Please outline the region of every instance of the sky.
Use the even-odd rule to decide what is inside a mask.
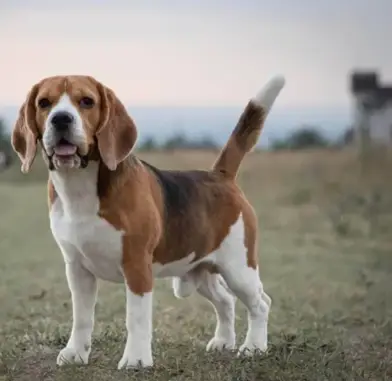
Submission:
[[[392,80],[392,51],[390,47],[392,0],[220,0],[174,0],[170,1],[82,0],[53,1],[35,0],[0,0],[0,105],[20,104],[33,84],[44,77],[59,74],[90,74],[113,89],[124,103],[139,106],[241,106],[257,92],[264,82],[274,74],[284,74],[288,84],[278,100],[281,107],[346,107],[350,102],[348,75],[353,68],[379,70],[384,81]]]

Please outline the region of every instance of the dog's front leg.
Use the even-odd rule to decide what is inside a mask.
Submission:
[[[97,292],[97,282],[96,278],[93,274],[83,267],[80,261],[76,260],[66,264],[66,275],[70,291],[72,296],[73,318],[73,323],[71,335],[65,348],[60,351],[57,360],[57,365],[74,364],[87,364],[91,348],[91,339],[94,323],[94,314]]]
[[[137,250],[133,246],[131,255],[125,251],[123,267],[126,284],[126,317],[127,339],[123,355],[118,365],[119,369],[126,368],[145,367],[149,367],[153,365],[151,344],[152,338],[152,303],[153,295],[152,254],[142,250]],[[124,251],[128,246],[124,239]]]

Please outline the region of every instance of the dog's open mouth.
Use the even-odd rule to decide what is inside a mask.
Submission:
[[[84,165],[85,162],[78,152],[78,146],[74,144],[63,138],[53,147],[53,154],[50,160],[50,166],[54,169],[62,169],[79,168]]]
[[[61,139],[58,143],[54,148],[54,153],[58,158],[63,159],[69,159],[73,157],[77,152],[77,146],[71,143],[65,139]]]

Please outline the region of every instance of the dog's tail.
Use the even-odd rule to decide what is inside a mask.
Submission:
[[[259,92],[256,96],[251,99],[240,117],[238,122],[229,139],[213,166],[213,171],[221,174],[226,178],[235,178],[239,169],[241,163],[245,155],[256,145],[268,113],[281,90],[284,86],[285,80],[283,76],[276,76],[269,80]]]

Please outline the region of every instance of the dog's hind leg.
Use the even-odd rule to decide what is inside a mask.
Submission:
[[[262,284],[259,277],[258,270],[250,268],[245,264],[241,270],[239,267],[233,268],[224,268],[223,275],[229,287],[234,293],[245,305],[248,311],[248,330],[244,344],[240,347],[239,351],[251,356],[256,350],[265,351],[267,348],[267,332],[268,318],[271,302],[270,297],[264,292]]]
[[[212,350],[233,349],[235,346],[235,298],[228,288],[224,280],[221,275],[200,266],[200,267],[192,271],[181,277],[174,277],[172,281],[172,286],[174,294],[177,298],[184,298],[190,296],[195,290],[212,304],[216,313],[217,322],[214,336],[209,342],[206,349],[209,351]]]
[[[224,280],[220,274],[212,273],[207,270],[203,270],[199,276],[199,282],[198,293],[206,298],[214,307],[216,314],[217,323],[214,337],[208,342],[206,350],[214,350],[233,349],[235,345],[235,298],[230,292]]]
[[[256,226],[255,215],[248,209],[243,208],[243,213],[232,227],[229,234],[221,245],[217,256],[218,260],[217,264],[220,272],[228,287],[241,301],[247,309],[248,315],[248,330],[244,344],[240,347],[239,352],[251,355],[258,351],[265,351],[267,348],[267,330],[269,313],[271,302],[270,297],[264,292],[263,285],[260,279],[257,261],[257,249],[255,243]]]

